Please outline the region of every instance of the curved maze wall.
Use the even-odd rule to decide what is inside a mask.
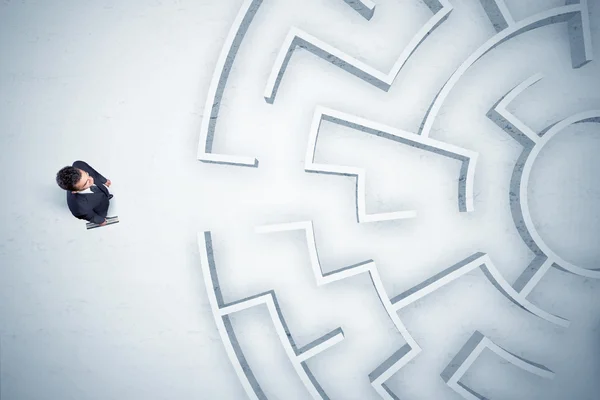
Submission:
[[[564,117],[542,130],[535,130],[509,110],[511,103],[545,76],[537,72],[511,89],[506,82],[504,95],[489,108],[487,118],[496,125],[488,128],[496,134],[512,138],[523,148],[514,168],[505,200],[512,214],[514,227],[532,254],[531,262],[518,267],[522,271],[516,279],[505,277],[504,269],[484,247],[469,251],[445,265],[441,262],[430,276],[415,285],[388,281],[389,276],[402,276],[402,272],[384,273],[377,261],[377,254],[337,269],[330,269],[319,258],[320,238],[316,233],[321,222],[315,217],[262,222],[253,232],[264,244],[278,246],[286,240],[295,240],[304,254],[300,260],[315,287],[321,292],[342,285],[375,295],[384,314],[400,345],[387,354],[374,354],[356,370],[369,371],[355,381],[346,381],[342,373],[337,380],[318,372],[333,350],[342,347],[352,334],[330,320],[321,321],[320,326],[332,325],[301,345],[296,342],[294,330],[286,321],[293,307],[304,307],[274,288],[237,297],[228,295],[227,283],[220,282],[219,275],[226,268],[232,275],[238,267],[220,261],[224,256],[213,243],[218,233],[207,231],[198,234],[201,267],[215,322],[236,377],[249,399],[292,398],[285,388],[278,387],[276,371],[264,371],[248,359],[240,331],[234,322],[235,316],[256,308],[266,309],[278,342],[289,364],[281,370],[293,374],[303,389],[292,397],[318,399],[357,398],[410,399],[415,393],[402,393],[402,375],[428,351],[401,316],[404,309],[430,298],[434,301],[446,301],[439,293],[460,280],[483,277],[490,283],[485,287],[502,295],[501,307],[513,306],[541,332],[563,332],[571,328],[570,316],[560,315],[551,304],[530,300],[530,294],[536,289],[543,291],[543,278],[552,268],[584,278],[600,278],[600,271],[576,265],[556,254],[537,231],[529,210],[528,185],[533,164],[543,147],[557,134],[575,124],[600,122],[600,110],[586,110]],[[487,53],[503,51],[502,44],[549,25],[560,25],[570,45],[570,54],[560,54],[576,70],[593,61],[589,11],[587,0],[570,0],[564,5],[548,9],[516,21],[504,0],[481,0],[481,5],[495,32],[468,56],[450,75],[431,101],[417,130],[408,131],[379,122],[329,104],[312,104],[314,112],[311,120],[306,120],[307,137],[302,169],[311,176],[331,175],[349,177],[354,185],[355,223],[361,225],[395,224],[398,228],[408,219],[418,221],[422,214],[409,207],[385,212],[368,212],[367,169],[357,166],[338,165],[333,161],[318,161],[319,135],[324,122],[390,141],[390,145],[403,146],[460,162],[455,187],[457,211],[462,216],[477,213],[478,162],[487,155],[475,149],[434,138],[436,122],[452,92]],[[382,71],[296,26],[291,26],[278,49],[272,49],[272,69],[255,78],[264,81],[264,93],[249,93],[268,107],[276,107],[279,98],[286,95],[286,81],[294,68],[301,68],[292,61],[297,53],[310,54],[338,68],[336,74],[359,80],[384,92],[390,91],[403,68],[457,11],[450,0],[423,0],[432,15],[406,45],[390,69]],[[557,365],[545,365],[521,342],[496,335],[494,329],[482,328],[461,331],[462,343],[446,349],[442,357],[446,367],[428,371],[447,387],[437,392],[445,398],[477,399],[503,397],[485,385],[495,381],[493,375],[473,384],[464,379],[487,348],[500,368],[512,368],[535,389],[556,378]],[[236,55],[246,44],[244,40],[268,1],[246,0],[241,6],[218,58],[207,97],[198,150],[198,159],[205,163],[220,164],[216,168],[232,169],[263,168],[254,154],[233,154],[218,145],[221,106],[226,102],[229,73],[244,66],[236,64]],[[378,12],[387,12],[377,2],[353,0],[327,0],[356,11],[352,16],[373,23]],[[517,384],[506,392],[513,398],[524,398]],[[250,270],[261,255],[255,253],[243,268]],[[271,276],[257,273],[257,279],[269,287]],[[354,284],[359,277],[368,278],[368,286]],[[280,265],[278,273],[286,274],[287,265]],[[374,234],[383,236],[389,231],[384,228]],[[514,62],[526,64],[530,61],[525,58]],[[398,265],[406,263],[398,253]],[[503,76],[488,76],[494,80],[502,80]],[[436,49],[428,47],[425,51],[434,53]],[[363,388],[360,393],[351,390],[357,387]],[[413,225],[405,225],[409,233]]]

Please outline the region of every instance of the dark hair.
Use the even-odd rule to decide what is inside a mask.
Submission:
[[[59,186],[60,187],[65,190],[74,191],[78,189],[75,186],[81,178],[81,172],[76,168],[71,166],[67,166],[59,170],[56,176],[56,181]]]

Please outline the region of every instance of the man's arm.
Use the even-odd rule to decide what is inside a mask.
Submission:
[[[106,183],[107,179],[90,166],[90,165],[83,161],[79,160],[78,160],[73,163],[73,167],[91,171],[99,177],[100,179],[99,183],[102,184]]]

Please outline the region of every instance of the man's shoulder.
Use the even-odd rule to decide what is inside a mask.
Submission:
[[[87,199],[85,195],[67,192],[67,205],[69,206],[69,210],[74,217],[81,219],[89,212],[89,207]]]
[[[83,195],[78,194],[74,193],[71,193],[71,191],[67,191],[66,195],[67,199],[67,202],[68,206],[72,213],[76,214],[81,212],[82,206],[84,206],[87,202],[87,198]]]

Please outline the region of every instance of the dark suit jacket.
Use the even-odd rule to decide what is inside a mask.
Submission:
[[[90,174],[94,180],[94,184],[101,190],[97,193],[73,193],[67,189],[67,203],[70,210],[75,217],[99,224],[104,222],[109,207],[108,190],[103,184],[108,180],[82,160],[73,162],[72,166],[85,171]]]

